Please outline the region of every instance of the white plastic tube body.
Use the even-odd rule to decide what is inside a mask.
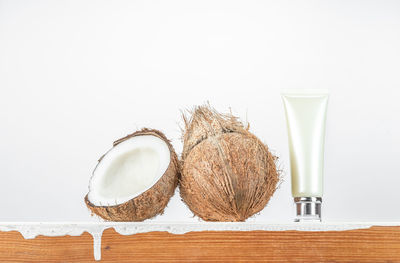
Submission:
[[[325,126],[328,101],[328,92],[325,90],[292,90],[282,92],[282,97],[286,114],[289,142],[291,171],[292,193],[293,197],[322,197],[323,193],[323,179],[324,157]]]

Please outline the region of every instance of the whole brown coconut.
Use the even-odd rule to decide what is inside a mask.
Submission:
[[[179,162],[176,154],[170,142],[163,133],[157,130],[149,129],[145,128],[127,136],[114,142],[113,148],[100,158],[99,163],[96,168],[91,179],[91,183],[95,176],[95,172],[100,164],[113,149],[123,143],[136,137],[145,136],[154,136],[162,140],[167,145],[168,157],[168,164],[166,164],[166,170],[157,181],[146,190],[133,198],[125,202],[112,205],[114,204],[93,204],[89,197],[91,191],[96,191],[89,186],[89,194],[85,196],[84,201],[88,208],[95,214],[107,220],[114,221],[142,221],[162,213],[168,202],[173,195],[178,182],[178,177],[180,170]],[[118,164],[117,170],[127,164]],[[111,178],[106,182],[110,185],[113,183]],[[151,163],[145,163],[145,165],[154,165]],[[113,177],[112,173],[110,176]]]
[[[277,188],[280,176],[275,163],[276,157],[271,154],[266,146],[255,136],[248,131],[238,119],[230,114],[224,115],[219,113],[207,106],[198,106],[194,111],[189,119],[184,116],[185,128],[183,139],[184,146],[182,156],[183,165],[180,183],[180,193],[183,200],[194,214],[207,221],[244,221],[264,208]]]

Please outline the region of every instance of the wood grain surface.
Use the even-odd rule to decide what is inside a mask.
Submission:
[[[342,231],[314,232],[288,231],[270,231],[232,232],[228,231],[212,232],[193,232],[181,235],[176,235],[163,232],[155,232],[125,236],[120,235],[112,229],[108,229],[104,232],[102,240],[102,262],[375,262],[400,262],[400,227],[380,227],[376,226],[369,229]],[[92,237],[87,233],[77,237],[48,237],[40,236],[34,239],[26,240],[18,232],[13,231],[9,232],[0,232],[0,262],[94,262]]]

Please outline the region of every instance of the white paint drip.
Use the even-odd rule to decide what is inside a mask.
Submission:
[[[0,231],[18,231],[26,239],[32,239],[40,235],[45,236],[79,236],[86,232],[93,236],[93,248],[95,260],[101,260],[101,240],[103,231],[109,228],[113,228],[118,233],[122,235],[131,235],[141,233],[152,232],[156,231],[167,232],[174,234],[184,234],[189,232],[208,231],[254,231],[258,230],[267,231],[286,231],[290,230],[305,231],[342,231],[358,229],[365,229],[374,226],[400,226],[400,222],[374,223],[367,222],[363,223],[301,223],[279,224],[244,223],[230,222],[220,222],[188,223],[153,223],[115,222],[93,223],[31,223],[27,222],[17,223],[0,223]]]

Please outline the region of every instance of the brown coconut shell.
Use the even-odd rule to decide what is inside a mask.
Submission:
[[[157,130],[144,128],[114,142],[113,147],[124,141],[136,136],[151,135],[158,137],[164,141],[168,145],[170,152],[170,162],[168,168],[159,180],[148,190],[136,197],[122,204],[111,206],[97,206],[92,204],[88,199],[88,195],[86,195],[84,199],[85,203],[91,212],[101,217],[106,220],[113,221],[142,221],[163,213],[164,209],[172,196],[178,183],[178,178],[180,171],[180,165],[176,154],[170,142],[163,133]],[[99,160],[100,163],[103,157],[103,156]]]
[[[280,177],[275,163],[277,159],[261,141],[254,135],[235,117],[230,114],[221,114],[207,106],[199,106],[193,111],[190,119],[184,116],[185,128],[183,139],[184,146],[182,156],[183,165],[180,181],[180,193],[183,200],[194,214],[207,221],[244,221],[249,217],[261,211],[267,204],[277,187]]]

